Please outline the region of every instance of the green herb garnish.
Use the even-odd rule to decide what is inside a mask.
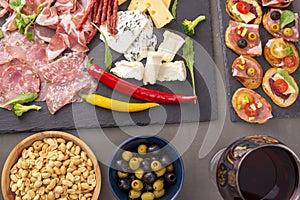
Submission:
[[[296,90],[296,85],[295,87],[294,82],[293,80],[289,74],[285,69],[281,68],[277,68],[277,73],[281,75],[284,79],[285,80]]]
[[[37,8],[36,12],[30,15],[26,15],[22,13],[21,12],[22,7],[25,5],[26,1],[27,0],[10,0],[9,4],[12,10],[13,10],[17,13],[16,17],[15,24],[19,31],[20,32],[26,36],[28,38],[33,41],[34,41],[34,37],[32,33],[30,32],[29,31],[30,26],[34,23],[37,17],[45,6],[46,6],[47,3],[46,2],[42,4]]]
[[[184,58],[191,75],[192,81],[193,92],[196,97],[195,81],[194,76],[194,50],[193,41],[190,37],[186,37],[185,39],[185,43],[183,47],[183,52],[182,57]]]
[[[292,47],[291,47],[288,43],[286,48],[284,48],[285,53],[289,56],[294,56],[295,55]]]
[[[171,11],[172,11],[172,14],[174,18],[175,20],[177,16],[177,8],[178,0],[174,0],[174,3],[173,3]]]
[[[0,105],[0,107],[4,107],[10,105],[16,104],[17,103],[22,104],[31,102],[35,100],[38,96],[38,94],[37,93],[33,93],[29,92],[27,93],[21,94],[17,96],[3,104]]]
[[[280,28],[282,29],[287,25],[295,20],[295,17],[293,12],[289,10],[286,10],[282,11],[282,12],[280,16]]]
[[[110,50],[110,48],[107,42],[106,38],[104,34],[101,30],[96,24],[92,23],[91,23],[101,34],[103,36],[105,45],[105,59],[104,63],[105,61],[106,70],[110,70],[112,66],[112,54]]]

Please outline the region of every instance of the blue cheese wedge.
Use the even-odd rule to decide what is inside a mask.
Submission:
[[[117,33],[116,35],[113,35],[108,32],[106,24],[100,26],[101,31],[103,32],[106,38],[109,47],[115,51],[123,54],[135,40],[140,34],[148,22],[150,20],[138,10],[134,10],[132,11],[119,11],[118,14],[118,18],[116,27]],[[103,40],[103,36],[100,36],[100,39]]]
[[[185,40],[180,36],[179,35],[169,31],[165,31],[163,35],[164,36],[164,40],[163,41],[158,48],[158,52],[162,54],[163,54],[163,61],[169,62],[173,60],[176,54],[182,46],[184,44]]]
[[[185,81],[186,79],[186,67],[183,61],[177,61],[173,62],[163,63],[160,67],[157,80],[162,81]]]
[[[121,78],[132,78],[140,81],[143,79],[144,71],[144,67],[143,63],[139,62],[131,62],[124,60],[118,62],[114,65],[116,66],[110,70],[111,72]]]
[[[145,67],[144,75],[143,80],[143,82],[145,85],[150,84],[152,85],[155,84],[158,77],[158,72],[159,74],[160,67],[162,63],[163,54],[162,54],[158,52],[148,52],[148,55]]]
[[[153,24],[151,19],[150,18],[148,22],[140,34],[124,53],[124,56],[127,60],[132,61],[141,61],[142,59],[147,57],[149,51],[154,51],[157,43],[157,38],[153,32]]]

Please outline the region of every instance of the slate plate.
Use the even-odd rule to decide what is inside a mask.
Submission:
[[[184,104],[164,105],[154,108],[150,110],[131,114],[114,112],[96,107],[90,105],[86,103],[74,103],[66,106],[54,115],[51,115],[48,111],[45,103],[36,103],[43,107],[42,111],[26,113],[21,118],[17,118],[9,111],[0,109],[0,133],[4,133],[28,131],[39,131],[53,129],[63,129],[109,127],[135,125],[140,125],[174,123],[205,121],[209,121],[216,118],[217,110],[217,100],[215,86],[215,74],[214,76],[215,65],[211,57],[213,56],[211,21],[209,17],[210,7],[209,1],[205,1],[201,7],[199,7],[199,1],[193,0],[187,0],[182,3],[178,3],[178,11],[177,20],[168,25],[166,28],[176,31],[181,31],[180,23],[185,18],[194,18],[201,14],[208,17],[201,25],[203,30],[203,26],[207,31],[201,31],[199,26],[196,30],[196,34],[193,38],[200,43],[194,43],[195,47],[195,76],[197,92],[199,96],[199,100],[195,105],[193,102]],[[154,86],[146,86],[150,88],[164,91],[168,91],[190,95],[192,94],[191,83],[191,79],[188,72],[188,81],[183,82],[178,82],[160,83]],[[89,47],[90,49],[89,56],[94,58],[94,62],[103,67],[104,51],[104,45],[96,36]],[[125,101],[140,102],[134,99],[113,91],[100,83],[96,92],[102,95]],[[154,30],[160,41],[163,39],[162,35],[164,30]],[[124,59],[114,52],[114,61]],[[121,5],[121,10],[125,10],[129,4]],[[175,59],[182,60],[180,51]],[[141,85],[141,82],[128,80],[136,84]]]
[[[229,103],[230,109],[231,119],[233,122],[242,121],[237,115],[234,110],[231,104],[231,98],[234,93],[238,88],[243,87],[241,83],[234,78],[231,74],[231,66],[233,62],[239,55],[238,55],[228,48],[226,46],[224,40],[224,34],[229,22],[230,18],[226,12],[225,7],[226,0],[218,0],[218,7],[219,13],[220,27],[222,43],[224,59],[225,73],[225,78],[227,90],[227,98]],[[287,108],[282,108],[274,104],[269,97],[265,94],[261,86],[255,91],[265,98],[271,103],[273,110],[273,114],[274,118],[294,118],[300,116],[300,101],[298,100],[291,106]],[[273,38],[264,28],[262,24],[260,26],[260,34],[262,41],[263,48],[269,39]],[[254,58],[260,63],[263,68],[264,72],[271,67],[262,55]],[[299,86],[300,82],[300,71],[299,69],[292,74],[292,75]],[[295,44],[299,52],[299,43],[295,43]],[[286,9],[294,10],[292,5]],[[263,8],[263,12],[265,13],[267,12],[267,8]]]

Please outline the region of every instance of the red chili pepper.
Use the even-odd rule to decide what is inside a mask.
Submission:
[[[122,93],[126,94],[135,98],[152,102],[161,103],[179,103],[188,102],[196,100],[199,96],[187,96],[178,94],[174,94],[145,88],[138,86],[120,79],[113,75],[101,69],[98,65],[94,64],[93,63],[89,69],[88,68],[88,73],[92,76],[96,78],[101,82],[107,86]]]

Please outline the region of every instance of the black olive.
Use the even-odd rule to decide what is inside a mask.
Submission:
[[[129,170],[129,166],[128,162],[122,159],[123,160],[120,160],[116,161],[116,167],[115,165],[116,169],[117,170],[125,172],[128,172]]]
[[[294,21],[286,25],[286,26],[284,27],[291,28],[295,26],[295,19]]]
[[[151,166],[150,168],[151,161],[149,160],[144,160],[140,163],[140,167],[145,171],[143,172],[151,172]]]
[[[160,158],[160,160],[161,164],[165,167],[171,164],[172,162],[170,157],[165,154]]]
[[[118,186],[121,190],[125,190],[126,191],[131,189],[131,181],[128,179],[119,179],[118,182]]]
[[[148,184],[152,184],[156,179],[156,174],[152,172],[147,172],[149,173],[145,173],[143,179],[142,178],[143,182],[143,183]]]
[[[153,191],[153,187],[152,184],[144,184],[144,188],[142,188],[146,191]]]
[[[247,45],[247,41],[245,39],[242,39],[238,40],[238,47],[241,48],[245,48]]]
[[[272,20],[279,20],[281,15],[279,11],[272,11],[270,16]]]
[[[128,176],[128,179],[131,181],[135,180],[136,178],[134,173],[130,173]]]
[[[174,184],[176,181],[176,175],[173,173],[166,173],[164,177],[165,181],[170,184]]]

